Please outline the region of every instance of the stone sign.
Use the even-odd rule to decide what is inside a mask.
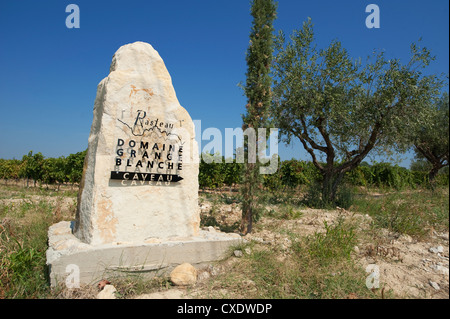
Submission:
[[[98,86],[84,175],[81,183],[75,228],[75,235],[81,240],[92,245],[116,242],[144,242],[155,238],[186,237],[198,235],[199,224],[198,193],[198,147],[195,139],[194,126],[191,118],[187,112],[178,102],[170,76],[163,61],[156,50],[150,45],[142,42],[137,42],[121,47],[114,55],[109,74]]]
[[[220,258],[228,246],[240,239],[239,235],[200,231],[200,221],[198,201],[198,148],[195,138],[193,121],[186,110],[178,102],[170,76],[162,59],[149,43],[137,42],[120,47],[113,57],[109,75],[98,84],[93,120],[79,193],[76,219],[73,223],[63,222],[49,228],[49,248],[47,252],[47,263],[50,267],[52,284],[64,274],[66,264],[79,264],[82,281],[93,280],[95,276],[107,271],[149,271],[162,268],[169,268],[185,262],[199,264]]]

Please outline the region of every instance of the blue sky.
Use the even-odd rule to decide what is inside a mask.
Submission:
[[[1,0],[0,8],[0,158],[20,158],[29,151],[40,152],[47,157],[65,156],[86,149],[92,118],[97,84],[108,74],[112,56],[121,45],[137,41],[148,42],[160,53],[171,75],[179,101],[188,111],[193,119],[202,121],[202,129],[217,127],[223,132],[227,128],[241,127],[241,114],[245,112],[246,99],[237,84],[245,81],[246,64],[245,59],[251,23],[250,5],[248,0],[136,1],[107,1],[63,0],[29,1]],[[449,0],[397,0],[393,1],[381,0],[321,0],[309,1],[279,0],[275,28],[289,34],[310,16],[315,26],[315,33],[319,47],[325,47],[334,39],[338,39],[353,57],[366,57],[375,49],[383,49],[389,57],[408,59],[410,44],[422,37],[425,44],[438,59],[427,69],[429,73],[449,73]],[[371,3],[377,4],[380,9],[381,25],[379,29],[369,29],[365,26],[366,6]],[[64,10],[72,2],[80,7],[80,29],[68,29],[64,23],[68,14]],[[283,159],[297,158],[308,159],[299,142],[286,148],[280,143],[280,154]],[[409,166],[409,159],[407,155],[401,165]]]

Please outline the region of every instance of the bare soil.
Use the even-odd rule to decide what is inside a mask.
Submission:
[[[432,230],[426,241],[418,241],[410,236],[391,232],[385,229],[376,229],[372,227],[372,217],[342,209],[330,210],[324,210],[307,208],[302,210],[299,218],[288,220],[264,217],[260,220],[252,233],[243,238],[252,240],[269,247],[274,247],[289,255],[290,237],[287,233],[294,233],[302,236],[306,236],[325,231],[324,222],[331,224],[341,217],[358,224],[358,233],[359,243],[354,249],[353,257],[357,264],[366,270],[368,265],[375,265],[379,267],[379,273],[380,287],[387,291],[392,291],[396,298],[417,298],[434,299],[449,298],[449,233],[438,233]],[[214,213],[215,217],[223,223],[231,226],[240,220],[240,210],[236,204],[228,205],[223,204],[216,208]],[[203,214],[207,214],[211,209],[212,204],[204,201],[201,206]],[[223,263],[222,268],[233,263],[231,259]],[[278,209],[274,206],[267,209]],[[443,250],[438,253],[438,247]],[[283,260],[282,254],[279,261]]]
[[[402,235],[383,229],[375,229],[372,225],[372,220],[369,216],[341,209],[331,210],[307,209],[301,209],[297,218],[289,219],[283,219],[264,217],[257,223],[252,234],[246,235],[245,239],[266,247],[275,247],[282,252],[278,259],[282,262],[288,253],[291,242],[289,233],[305,236],[324,231],[324,222],[331,224],[341,216],[358,224],[358,245],[354,248],[353,257],[357,264],[366,270],[368,265],[376,265],[379,269],[380,287],[392,291],[396,298],[449,299],[449,232],[439,233],[432,231],[425,241],[420,241],[407,235]],[[234,263],[239,262],[239,258],[232,256],[230,258],[200,270],[198,284],[188,289],[175,288],[170,292],[161,291],[150,294],[140,295],[136,298],[197,298],[220,297],[205,295],[207,283],[211,278],[227,271]],[[202,199],[200,206],[202,217],[212,217],[223,226],[232,228],[240,222],[241,212],[238,204],[214,204],[207,200]],[[19,197],[12,192],[11,194],[3,193],[0,197],[0,204],[19,204],[24,201],[35,203],[45,200],[54,204],[67,213],[73,216],[76,205],[76,198],[71,197],[32,195]],[[218,292],[223,296],[227,296],[227,287]],[[277,206],[269,206],[268,210],[278,210]]]

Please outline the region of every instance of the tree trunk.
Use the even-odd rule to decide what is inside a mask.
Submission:
[[[251,233],[252,231],[252,224],[253,216],[252,207],[250,206],[243,208],[243,216],[241,226],[241,233],[245,235]]]
[[[429,179],[429,184],[433,190],[436,185],[436,177],[439,171],[444,165],[439,164],[441,163],[433,163],[433,166],[428,175]]]
[[[246,234],[251,233],[252,230],[253,214],[255,202],[254,195],[254,189],[256,185],[255,179],[253,178],[255,169],[255,163],[247,163],[245,169],[245,176],[243,194],[242,212],[241,233]]]
[[[322,200],[325,205],[335,205],[336,201],[337,191],[340,184],[341,183],[345,173],[341,170],[332,169],[328,169],[324,174],[324,178],[322,186]]]
[[[332,189],[332,173],[328,171],[329,172],[325,172],[323,181],[322,186],[322,201],[324,205],[327,205],[333,202]]]
[[[441,167],[433,166],[434,167],[430,170],[429,175],[429,181],[430,183],[434,182],[440,168]]]

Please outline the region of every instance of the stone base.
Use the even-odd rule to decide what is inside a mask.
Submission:
[[[230,246],[241,243],[241,237],[237,234],[217,232],[211,227],[209,231],[201,230],[200,236],[190,238],[150,239],[143,243],[116,243],[94,246],[89,245],[82,242],[72,234],[72,222],[61,222],[51,226],[48,231],[49,239],[49,247],[46,254],[51,286],[55,286],[59,283],[65,283],[69,276],[77,281],[79,271],[79,284],[93,284],[102,279],[137,274],[150,277],[157,275],[165,275],[178,265],[184,263],[189,263],[196,267],[225,258]]]

